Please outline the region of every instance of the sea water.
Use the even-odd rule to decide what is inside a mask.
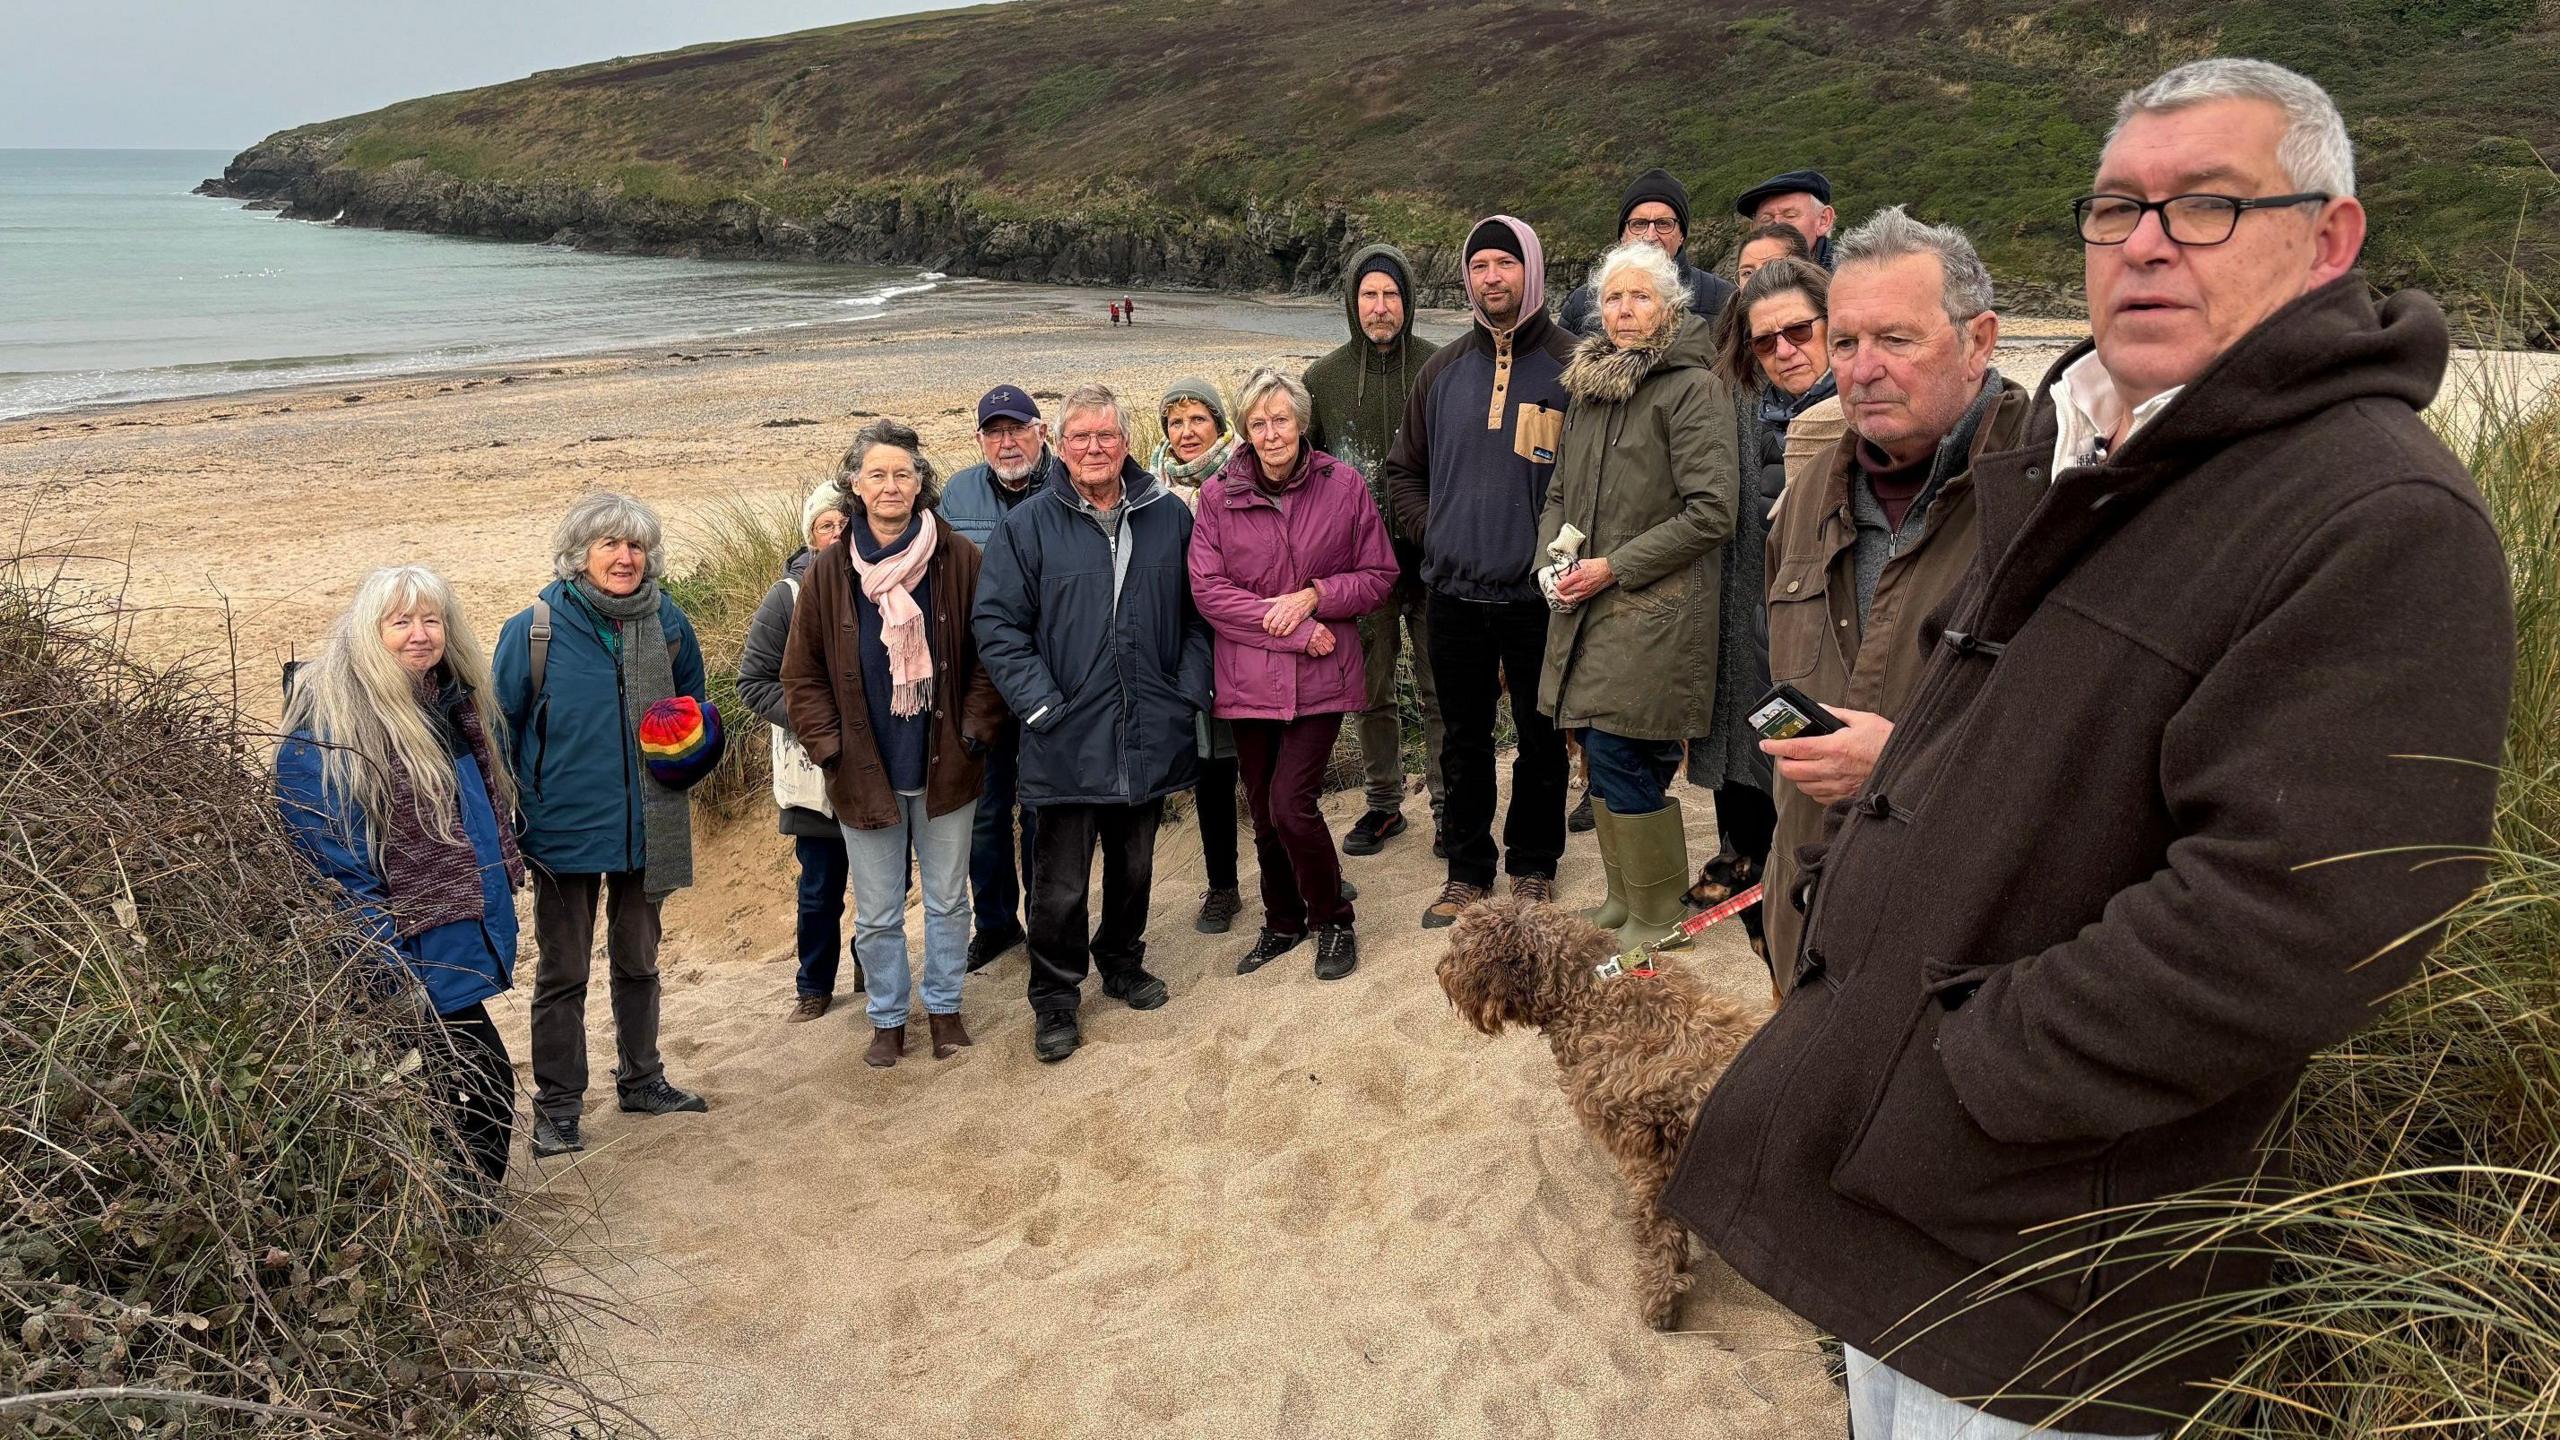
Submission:
[[[592,255],[549,246],[387,232],[293,220],[188,192],[231,159],[227,151],[0,150],[0,418],[70,407],[369,377],[664,343],[701,343],[873,320],[961,282],[908,269]]]

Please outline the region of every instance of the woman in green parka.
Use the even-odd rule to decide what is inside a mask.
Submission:
[[[1708,736],[1715,721],[1721,553],[1734,528],[1739,485],[1735,401],[1716,369],[1711,324],[1688,310],[1689,294],[1667,254],[1640,241],[1612,249],[1593,272],[1602,328],[1579,345],[1562,379],[1570,399],[1557,465],[1541,517],[1542,583],[1553,607],[1539,703],[1560,728],[1577,731],[1587,757],[1609,898],[1590,917],[1629,944],[1660,939],[1682,918],[1689,873],[1682,808],[1667,793],[1689,738]],[[1559,555],[1556,541],[1569,524],[1583,539],[1570,559]]]

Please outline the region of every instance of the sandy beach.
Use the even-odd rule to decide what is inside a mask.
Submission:
[[[1092,997],[1084,1051],[1057,1068],[1033,1062],[1020,951],[967,984],[976,1047],[939,1063],[920,1045],[889,1072],[858,1063],[868,1024],[848,996],[821,1022],[792,1026],[790,846],[754,818],[701,834],[701,882],[669,903],[664,1038],[672,1077],[709,1095],[711,1114],[638,1121],[591,1091],[585,1156],[516,1170],[594,1217],[576,1242],[622,1314],[594,1336],[635,1410],[667,1437],[1587,1435],[1711,1439],[1839,1435],[1844,1411],[1806,1329],[1703,1252],[1680,1334],[1641,1327],[1613,1170],[1567,1112],[1544,1044],[1531,1035],[1481,1039],[1454,1019],[1430,975],[1443,941],[1414,924],[1441,879],[1422,823],[1378,857],[1352,860],[1364,963],[1349,981],[1318,986],[1303,951],[1247,979],[1232,975],[1258,910],[1226,938],[1191,933],[1201,847],[1187,819],[1161,837],[1149,958],[1175,999],[1147,1015]],[[573,495],[600,486],[639,494],[665,513],[677,570],[699,518],[723,499],[801,494],[871,413],[912,418],[946,467],[973,460],[970,404],[998,380],[1050,395],[1091,376],[1143,398],[1186,373],[1231,383],[1256,362],[1300,367],[1343,336],[1338,304],[1150,296],[1134,330],[1104,324],[1101,295],[1060,290],[1023,304],[972,303],[850,331],[51,416],[0,423],[0,499],[23,554],[63,553],[75,578],[126,587],[147,653],[237,655],[244,709],[273,714],[278,660],[311,649],[367,567],[416,559],[453,577],[485,638],[548,577],[548,529]],[[1686,961],[1739,996],[1762,991],[1762,972],[1731,925],[1712,931]],[[2070,325],[2012,325],[2001,368],[2030,382],[2071,337]],[[518,989],[495,1003],[525,1085],[529,942]],[[1599,898],[1597,852],[1579,840],[1560,876],[1569,904]],[[1714,848],[1705,796],[1684,791],[1696,855]],[[593,1053],[612,1053],[600,996]]]

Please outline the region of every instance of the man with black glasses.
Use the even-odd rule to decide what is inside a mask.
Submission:
[[[1858,1439],[2157,1434],[2209,1405],[2238,1357],[2227,1342],[2268,1281],[2270,1247],[2245,1223],[2218,1249],[2119,1243],[2161,1198],[2246,1180],[2261,1200],[2284,1193],[2283,1146],[2261,1151],[2312,1052],[2347,1040],[2406,981],[2483,871],[2508,710],[2514,632],[2501,547],[2473,483],[2421,417],[2449,361],[2449,330],[2433,300],[2408,291],[2376,304],[2355,264],[2365,233],[2345,123],[2318,84],[2260,60],[2212,59],[2180,67],[2123,99],[2091,193],[2075,203],[2094,337],[2056,366],[2020,443],[1974,462],[1979,562],[1926,627],[1928,667],[1882,754],[1813,854],[1812,904],[1792,995],[1709,1096],[1667,1199],[1740,1273],[1849,1346],[1852,1424]]]
[[[1692,264],[1687,253],[1690,200],[1686,186],[1667,171],[1656,167],[1636,176],[1623,192],[1619,212],[1618,244],[1649,242],[1671,255],[1691,298],[1691,311],[1712,322],[1736,292],[1736,285],[1713,271]],[[1597,297],[1591,284],[1586,283],[1571,291],[1557,312],[1557,324],[1578,337],[1596,332],[1599,325]]]

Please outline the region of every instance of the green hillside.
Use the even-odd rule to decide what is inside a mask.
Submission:
[[[590,64],[285,132],[240,157],[218,190],[348,210],[349,220],[650,250],[924,260],[1017,277],[1308,287],[1325,283],[1344,246],[1372,233],[1427,246],[1455,241],[1470,215],[1503,208],[1541,225],[1555,254],[1579,260],[1603,243],[1625,175],[1658,161],[1686,177],[1698,199],[1700,252],[1719,255],[1735,224],[1723,199],[1771,171],[1812,164],[1832,176],[1846,220],[1894,200],[1969,228],[2004,281],[2068,292],[2080,273],[2065,202],[2084,187],[2118,93],[2174,63],[2212,53],[2259,55],[2301,68],[2330,87],[2349,116],[2376,225],[2368,263],[2384,284],[2424,284],[2472,307],[2507,283],[2510,255],[2537,280],[2560,274],[2560,189],[2545,161],[2560,155],[2560,4],[2518,0],[2401,0],[1888,3],[1619,0],[1371,5],[1342,0],[1025,0]]]

